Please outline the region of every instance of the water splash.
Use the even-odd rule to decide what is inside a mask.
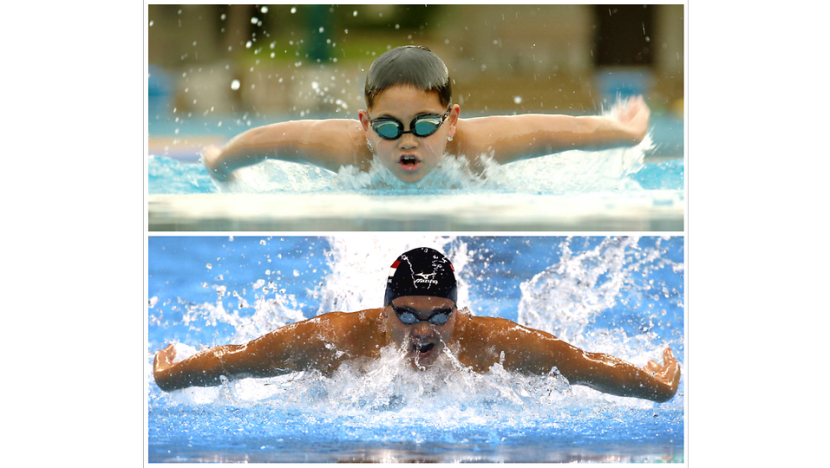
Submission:
[[[503,165],[496,163],[490,155],[476,155],[444,156],[437,168],[415,184],[404,184],[375,158],[366,173],[353,166],[343,167],[336,173],[315,166],[272,160],[236,170],[234,182],[214,182],[209,191],[225,193],[293,193],[345,192],[375,194],[437,194],[458,192],[517,193],[563,195],[597,192],[630,192],[639,193],[654,188],[683,191],[682,159],[679,172],[675,164],[652,169],[647,174],[639,175],[646,166],[644,162],[645,154],[655,148],[650,132],[640,143],[632,147],[623,147],[597,151],[569,151]],[[178,183],[178,179],[187,175],[169,172],[165,180],[151,181],[151,193],[194,193]],[[615,119],[621,103],[602,113],[604,117]],[[471,170],[471,160],[480,161],[483,168],[481,175]],[[318,84],[313,91],[336,104],[334,97],[327,95]],[[151,160],[151,171],[155,161]]]
[[[390,235],[374,237],[362,242],[356,242],[350,235],[328,238],[330,248],[325,252],[330,272],[315,291],[315,296],[320,302],[318,314],[334,311],[354,311],[379,307],[382,302],[389,267],[401,253],[417,247],[429,247],[443,252],[453,264],[459,281],[458,290],[459,303],[467,303],[469,294],[464,272],[468,259],[466,244],[454,241],[453,237],[426,235],[410,235],[404,236]]]
[[[662,348],[669,344],[682,344],[684,340],[658,335],[652,327],[639,325],[652,322],[651,307],[658,303],[655,290],[668,297],[672,294],[660,281],[655,272],[666,269],[678,277],[684,266],[665,257],[666,249],[659,238],[650,246],[642,247],[637,237],[603,238],[591,249],[575,245],[576,240],[568,238],[554,243],[553,248],[560,250],[559,260],[520,285],[521,297],[518,306],[518,323],[546,331],[588,351],[608,353],[642,366],[649,358],[660,361]],[[554,375],[539,377],[512,374],[497,366],[485,375],[470,373],[449,355],[443,370],[410,375],[395,350],[384,350],[383,356],[367,373],[365,363],[344,365],[332,378],[312,373],[266,379],[248,379],[228,383],[225,389],[194,389],[191,402],[222,399],[222,392],[238,392],[230,399],[235,402],[275,397],[277,388],[290,389],[291,394],[312,393],[321,403],[336,398],[338,404],[358,408],[357,402],[373,401],[367,408],[388,407],[404,395],[413,403],[412,395],[427,396],[426,388],[442,379],[448,389],[435,391],[460,392],[471,395],[478,407],[496,391],[511,405],[518,405],[537,389],[554,387],[562,390],[568,386]],[[328,271],[308,293],[317,305],[317,315],[333,311],[355,311],[379,307],[389,266],[400,253],[416,247],[431,247],[444,252],[453,263],[459,280],[459,304],[475,306],[470,300],[470,283],[485,281],[471,265],[475,253],[463,239],[443,236],[379,234],[369,238],[344,235],[328,238],[323,251]],[[296,297],[296,290],[288,291],[278,283],[259,279],[243,288],[254,290],[253,301],[246,300],[246,291],[229,290],[221,283],[207,286],[215,292],[217,300],[200,304],[183,301],[185,310],[179,322],[186,327],[229,325],[232,329],[231,343],[244,343],[288,324],[305,319]],[[599,316],[611,315],[623,323],[630,311],[620,311],[620,302],[641,301],[633,313],[639,315],[631,326],[610,322],[596,323]],[[573,389],[566,389],[581,398],[606,400],[610,397],[579,386]],[[228,310],[222,300],[228,297],[235,297],[241,310],[255,309],[251,316],[241,316],[238,310]],[[177,361],[195,353],[194,348],[179,343]],[[159,308],[159,299],[153,295],[154,310]]]
[[[445,155],[436,168],[417,183],[409,184],[402,182],[375,158],[366,173],[353,166],[341,168],[337,174],[320,168],[278,161],[267,161],[252,167],[237,170],[237,180],[231,183],[217,183],[217,191],[229,193],[251,192],[259,193],[347,191],[378,194],[449,193],[460,191],[548,194],[559,195],[576,193],[612,191],[643,191],[641,185],[630,176],[642,168],[645,151],[651,147],[651,138],[646,138],[640,145],[630,148],[620,148],[595,152],[571,151],[501,166],[485,154],[480,157],[484,167],[482,175],[474,173],[469,159],[464,156],[457,157]]]
[[[603,450],[603,444],[651,443],[683,451],[684,380],[675,399],[657,406],[649,401],[603,394],[583,386],[571,385],[553,369],[549,375],[529,376],[507,371],[499,364],[481,375],[463,367],[447,349],[435,365],[421,372],[414,369],[397,348],[385,347],[379,359],[347,362],[329,377],[313,370],[275,377],[226,380],[218,387],[185,389],[167,393],[150,384],[148,420],[150,451],[158,455],[210,451],[233,445],[250,454],[271,450],[276,461],[298,444],[313,451],[325,446],[337,451],[374,444],[384,448],[394,444],[418,444],[444,450],[523,446],[550,449],[555,440],[566,453],[572,444]],[[454,264],[460,280],[459,303],[469,304],[474,283],[501,284],[495,270],[528,241],[539,245],[526,251],[551,259],[531,266],[520,289],[519,322],[566,336],[583,349],[610,353],[638,365],[659,357],[660,341],[671,340],[674,332],[638,328],[644,317],[634,318],[635,325],[621,327],[613,321],[627,322],[633,314],[648,314],[653,304],[660,308],[667,298],[682,303],[682,296],[672,296],[682,270],[682,241],[628,238],[505,238],[483,243],[479,238],[377,234],[371,237],[356,234],[331,237],[321,247],[319,240],[247,239],[236,236],[231,242],[214,242],[222,251],[208,249],[199,257],[193,242],[171,243],[166,253],[187,248],[188,258],[172,254],[170,264],[189,260],[197,271],[205,272],[205,261],[216,262],[205,287],[188,289],[207,297],[192,303],[179,299],[185,310],[179,319],[170,311],[166,278],[151,278],[164,289],[150,288],[151,315],[169,314],[151,321],[149,331],[156,342],[147,353],[148,382],[152,382],[153,351],[176,327],[189,326],[192,332],[176,342],[177,362],[200,351],[190,343],[241,343],[303,317],[298,292],[305,288],[314,305],[305,316],[336,310],[357,310],[379,306],[389,264],[402,252],[416,246],[429,246],[445,252]],[[247,275],[245,281],[233,283],[231,264],[245,263],[243,270],[286,271],[282,282],[257,279],[258,273]],[[326,269],[311,282],[302,282],[309,272],[301,270],[313,253],[318,261],[310,268]],[[244,311],[256,309],[248,318],[226,304],[234,296]],[[529,461],[544,459],[540,451],[521,459]],[[682,317],[676,342],[682,345]],[[169,244],[150,245],[153,253]],[[662,285],[664,276],[673,278],[671,284]],[[289,273],[299,267],[300,277]]]
[[[672,343],[682,343],[682,340],[664,340],[658,344],[653,342],[657,336],[651,329],[656,313],[650,312],[655,300],[647,295],[654,287],[652,272],[668,266],[676,274],[683,272],[683,265],[662,257],[660,238],[654,247],[640,247],[638,237],[604,238],[600,244],[590,250],[574,253],[571,249],[571,238],[559,245],[562,252],[560,260],[521,285],[522,296],[519,306],[518,323],[554,334],[563,340],[582,348],[611,354],[631,361],[644,362],[650,358],[660,362],[662,349]],[[593,322],[601,314],[607,314],[621,303],[635,300],[648,302],[647,307],[641,307],[647,316],[643,318],[643,312],[635,311],[637,320],[652,325],[624,328],[622,323],[611,322],[612,329],[599,326]],[[585,332],[590,325],[591,333]]]

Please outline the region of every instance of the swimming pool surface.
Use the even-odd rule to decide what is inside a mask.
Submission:
[[[236,461],[241,462],[384,462],[411,461],[568,462],[572,461],[673,462],[684,461],[685,345],[684,335],[683,238],[527,237],[441,237],[409,233],[320,237],[149,237],[147,377],[148,381],[148,454],[150,462]],[[280,326],[330,311],[353,311],[380,306],[388,266],[401,252],[417,246],[440,248],[453,260],[459,280],[459,303],[476,315],[503,317],[553,334],[585,350],[612,354],[642,367],[648,359],[660,360],[662,348],[670,345],[681,364],[682,378],[677,396],[663,404],[602,394],[586,387],[571,386],[558,375],[524,377],[496,366],[485,374],[470,373],[451,359],[423,373],[401,365],[399,355],[390,349],[364,374],[346,365],[329,378],[310,371],[272,378],[231,381],[219,387],[163,392],[152,382],[152,355],[168,343],[175,342],[180,359],[206,346],[246,342]]]

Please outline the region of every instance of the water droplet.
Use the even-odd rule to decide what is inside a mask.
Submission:
[[[246,48],[250,48],[252,46],[252,42],[251,41],[247,41],[246,44]]]
[[[400,25],[399,24],[395,24],[395,29],[397,29],[395,30],[400,29]]]
[[[240,84],[239,80],[236,80],[236,79],[232,81],[231,86],[232,90],[237,90],[240,88]]]
[[[258,18],[254,17],[251,18],[251,23],[253,24],[257,24],[258,20],[259,22]]]
[[[152,20],[149,22],[149,26],[153,26],[154,22]]]
[[[353,17],[355,17],[359,14],[358,13],[355,9],[355,11],[353,11]]]
[[[263,13],[267,13],[268,12],[268,8],[267,6],[263,6],[261,9],[262,14]]]
[[[292,7],[290,12],[293,14],[296,13],[296,8],[294,7]]]
[[[515,96],[513,99],[515,104],[520,104],[522,101],[522,97],[520,96]]]
[[[226,18],[226,14],[223,13],[220,17],[220,19],[224,21]]]

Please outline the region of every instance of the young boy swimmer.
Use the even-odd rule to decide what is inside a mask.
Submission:
[[[586,385],[603,392],[664,402],[672,398],[677,391],[680,375],[679,366],[668,347],[663,353],[664,365],[651,361],[642,369],[609,355],[585,352],[545,332],[527,328],[502,318],[478,317],[459,311],[456,304],[457,288],[452,265],[444,255],[434,249],[418,248],[402,254],[393,264],[388,279],[383,308],[350,313],[335,312],[286,326],[243,345],[218,346],[174,364],[175,350],[172,344],[157,353],[154,362],[155,381],[160,388],[167,391],[193,386],[212,386],[221,384],[220,378],[267,377],[314,368],[330,376],[345,361],[380,358],[382,348],[391,345],[400,350],[414,367],[424,370],[449,351],[463,365],[477,372],[487,372],[495,363],[501,363],[506,370],[530,374],[548,374],[554,366],[573,384]]]
[[[575,149],[599,149],[639,143],[646,135],[650,112],[642,97],[631,98],[617,116],[617,120],[596,116],[579,117],[535,114],[460,119],[460,106],[452,103],[450,78],[447,67],[437,55],[423,46],[406,46],[393,49],[381,55],[370,67],[365,86],[366,110],[359,110],[357,121],[342,119],[289,121],[252,129],[230,140],[224,148],[208,147],[202,152],[203,161],[212,177],[221,181],[231,179],[235,170],[270,158],[312,164],[337,172],[341,167],[352,166],[367,172],[374,158],[405,183],[417,183],[436,167],[442,155],[467,156],[474,172],[481,173],[484,168],[483,154],[500,164]]]

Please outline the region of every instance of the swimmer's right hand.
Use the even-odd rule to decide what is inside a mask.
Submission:
[[[157,353],[154,360],[154,378],[158,381],[161,374],[170,369],[173,365],[173,361],[176,355],[176,349],[172,343]]]

